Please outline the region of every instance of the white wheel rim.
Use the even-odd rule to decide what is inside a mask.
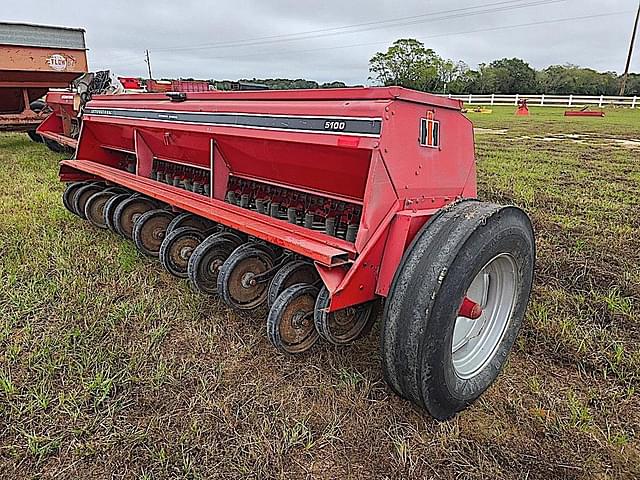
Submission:
[[[482,306],[482,315],[475,320],[460,316],[457,317],[452,339],[452,355],[453,365],[457,375],[465,380],[476,376],[493,359],[504,336],[511,319],[513,307],[516,300],[516,286],[518,282],[518,272],[514,258],[509,253],[502,253],[490,260],[480,271],[472,281],[465,296]]]

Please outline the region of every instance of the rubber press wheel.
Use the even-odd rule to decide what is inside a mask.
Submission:
[[[304,352],[311,348],[319,340],[319,335],[315,327],[313,319],[316,297],[318,293],[317,287],[307,284],[295,284],[284,289],[277,298],[271,307],[267,320],[267,334],[271,343],[280,350],[292,354]]]
[[[223,300],[232,308],[239,311],[253,310],[264,304],[267,300],[268,286],[268,281],[261,281],[256,278],[257,275],[264,274],[273,268],[273,258],[266,249],[246,244],[237,248],[227,259],[219,269],[217,281],[217,289]]]
[[[132,235],[135,244],[139,251],[149,256],[158,257],[161,245],[166,235],[167,228],[169,224],[173,219],[175,215],[169,211],[161,209],[154,209],[141,214],[134,223]]]
[[[133,195],[119,204],[116,208],[113,215],[114,225],[116,231],[125,238],[132,239],[134,223],[139,216],[146,212],[155,208],[156,206],[154,202],[144,197]]]
[[[448,419],[471,404],[493,383],[504,365],[523,320],[532,285],[535,256],[535,245],[532,225],[526,214],[518,208],[471,201],[465,201],[444,209],[422,228],[406,252],[396,272],[385,308],[381,339],[384,377],[397,393],[424,408],[436,419]],[[480,316],[474,319],[461,315],[461,307],[467,298],[482,308]]]
[[[102,184],[93,183],[81,187],[75,192],[72,198],[71,203],[74,212],[79,216],[84,219],[86,219],[85,208],[86,204],[91,196],[92,196],[96,193],[100,192],[105,188]]]
[[[214,222],[202,217],[189,213],[182,213],[177,215],[176,215],[170,223],[167,228],[167,235],[176,229],[183,227],[189,227],[194,228],[198,230],[205,231],[215,226]]]
[[[74,182],[67,184],[62,196],[63,204],[68,211],[74,215],[78,215],[73,208],[73,198],[78,189],[89,184],[86,182]]]
[[[203,242],[198,245],[189,259],[188,266],[188,276],[191,283],[195,290],[205,294],[211,295],[217,293],[217,281],[220,268],[226,260],[239,245],[238,239],[231,238],[223,233],[217,233],[206,238]]]
[[[294,260],[284,265],[274,276],[269,285],[268,292],[268,305],[270,308],[278,297],[284,290],[293,285],[302,283],[307,284],[313,284],[318,278],[318,273],[313,263],[303,260]]]
[[[116,210],[120,203],[131,197],[130,194],[124,193],[122,194],[116,194],[111,197],[105,204],[103,211],[103,217],[104,222],[108,229],[114,233],[118,233],[115,227],[115,222],[114,215]]]
[[[87,220],[93,225],[104,230],[108,228],[104,218],[104,209],[106,204],[114,195],[114,193],[105,191],[99,191],[88,198],[85,204],[84,210],[84,214]]]
[[[171,274],[180,278],[187,278],[188,270],[188,263],[191,256],[196,248],[205,238],[205,234],[201,231],[197,229],[189,227],[180,227],[167,234],[161,245],[159,253],[159,257],[162,264]]]
[[[374,309],[375,301],[372,301],[339,310],[329,313],[328,310],[330,297],[327,288],[323,287],[318,294],[315,306],[314,322],[320,336],[329,342],[335,345],[347,345],[353,342],[362,336],[371,326],[370,322],[373,317],[372,313]]]

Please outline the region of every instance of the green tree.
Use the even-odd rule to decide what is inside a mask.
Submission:
[[[582,68],[574,65],[568,64],[566,65],[554,65],[546,68],[538,73],[540,88],[544,93],[564,95],[574,94],[577,95],[616,95],[619,89],[619,80],[617,76],[614,72],[598,72],[592,69]]]
[[[626,86],[625,95],[636,96],[640,96],[640,73],[631,73],[628,78]]]
[[[492,61],[486,69],[486,74],[490,76],[490,83],[493,87],[491,93],[516,94],[536,93],[539,89],[535,70],[529,64],[519,58],[503,59]]]
[[[378,52],[370,59],[369,68],[372,79],[385,86],[396,85],[423,91],[436,91],[443,83],[440,77],[443,60],[431,49],[426,48],[424,44],[414,39],[399,39],[385,52]]]
[[[320,85],[320,88],[344,88],[348,86],[343,82],[339,81],[334,81],[332,82],[326,82]]]

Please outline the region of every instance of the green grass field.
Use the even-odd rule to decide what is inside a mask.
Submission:
[[[64,210],[60,200],[63,187],[57,180],[57,162],[62,158],[21,134],[0,135],[0,478],[31,478],[387,478],[630,479],[640,477],[640,201],[640,111],[608,110],[606,118],[563,118],[561,109],[533,109],[529,118],[513,117],[513,107],[495,108],[492,115],[468,114],[478,128],[476,136],[481,199],[520,205],[532,215],[537,233],[538,257],[535,287],[525,324],[505,372],[479,402],[452,421],[439,424],[394,395],[382,380],[376,327],[370,336],[350,348],[335,348],[321,342],[309,354],[293,357],[280,354],[268,344],[263,318],[240,318],[214,299],[192,293],[187,283],[171,277],[157,262],[139,255],[132,243],[95,228]]]

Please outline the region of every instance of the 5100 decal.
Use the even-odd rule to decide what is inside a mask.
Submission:
[[[336,131],[344,131],[346,128],[346,122],[344,121],[325,121],[324,128],[325,130]]]

